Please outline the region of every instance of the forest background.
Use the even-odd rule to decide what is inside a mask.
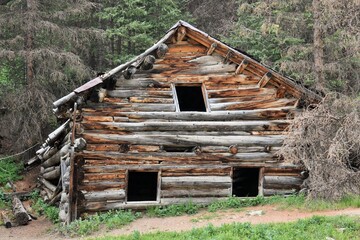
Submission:
[[[51,110],[52,102],[70,92],[78,86],[95,77],[96,73],[108,70],[139,54],[158,40],[174,24],[181,19],[187,21],[216,38],[236,48],[246,52],[258,60],[285,75],[294,78],[298,82],[323,92],[335,91],[359,99],[360,81],[360,0],[354,0],[196,0],[69,0],[58,1],[38,0],[0,0],[0,155],[20,151],[41,142],[57,124]]]

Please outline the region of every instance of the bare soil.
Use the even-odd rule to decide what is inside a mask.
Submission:
[[[326,211],[308,212],[304,212],[297,210],[279,210],[274,206],[260,206],[237,210],[235,209],[211,213],[207,211],[202,211],[197,214],[176,217],[156,218],[149,218],[147,217],[141,218],[130,224],[120,229],[108,230],[104,229],[90,236],[95,237],[107,235],[115,236],[117,235],[130,234],[134,231],[138,231],[142,233],[161,231],[177,231],[190,230],[193,228],[203,227],[209,224],[213,224],[215,226],[219,226],[223,224],[238,222],[249,222],[253,224],[267,223],[286,222],[294,221],[301,219],[308,218],[315,215],[330,216],[343,215],[360,216],[360,208]],[[26,226],[16,227],[8,229],[0,226],[0,239],[28,240],[31,239],[47,240],[48,239],[57,240],[70,239],[54,233],[53,226],[48,220],[42,218],[31,222]],[[255,210],[262,210],[264,215],[258,216],[253,216],[249,215],[249,211]],[[72,238],[75,239],[82,239],[80,238]]]

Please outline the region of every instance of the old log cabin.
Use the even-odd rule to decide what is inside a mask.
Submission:
[[[43,188],[42,194],[51,202],[60,202],[60,216],[62,220],[68,222],[88,212],[122,208],[141,208],[189,201],[205,203],[230,196],[248,197],[260,195],[287,194],[299,190],[302,180],[299,168],[285,163],[276,154],[283,141],[287,127],[294,115],[306,104],[320,101],[320,96],[265,66],[244,53],[230,47],[183,21],[178,21],[161,40],[134,59],[98,76],[54,103],[54,110],[62,125],[52,133],[36,154],[42,165],[40,178]]]

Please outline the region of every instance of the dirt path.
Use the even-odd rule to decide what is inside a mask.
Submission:
[[[92,235],[92,237],[107,235],[117,236],[115,235],[131,234],[134,230],[144,233],[158,231],[182,231],[205,226],[211,223],[215,226],[219,226],[223,224],[238,222],[249,222],[253,224],[266,223],[287,222],[310,217],[315,215],[330,216],[341,215],[360,216],[360,208],[331,211],[311,212],[303,212],[296,210],[277,210],[275,206],[258,206],[260,207],[255,207],[238,210],[219,211],[214,213],[203,211],[197,214],[189,216],[170,217],[164,218],[141,218],[129,225],[122,228],[109,231],[103,230]],[[44,239],[58,240],[69,239],[55,234],[50,231],[53,226],[48,220],[42,219],[30,222],[27,226],[18,227],[7,229],[0,227],[0,239],[28,240],[33,239],[46,240]],[[249,212],[262,210],[263,215],[249,215]]]

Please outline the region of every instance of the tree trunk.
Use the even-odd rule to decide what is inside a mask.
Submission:
[[[313,35],[314,59],[315,75],[316,85],[321,89],[325,88],[324,66],[324,52],[323,31],[321,21],[321,0],[313,0],[312,4],[313,8],[314,25],[313,30]]]
[[[25,49],[26,69],[26,82],[28,86],[32,85],[34,81],[34,65],[33,67],[34,62],[32,54],[33,46],[34,18],[33,20],[35,12],[36,4],[36,0],[28,0],[26,1],[27,11],[26,26],[25,41],[24,46],[25,44]]]
[[[3,221],[5,228],[11,228],[12,226],[11,222],[8,216],[3,212],[1,213]]]

